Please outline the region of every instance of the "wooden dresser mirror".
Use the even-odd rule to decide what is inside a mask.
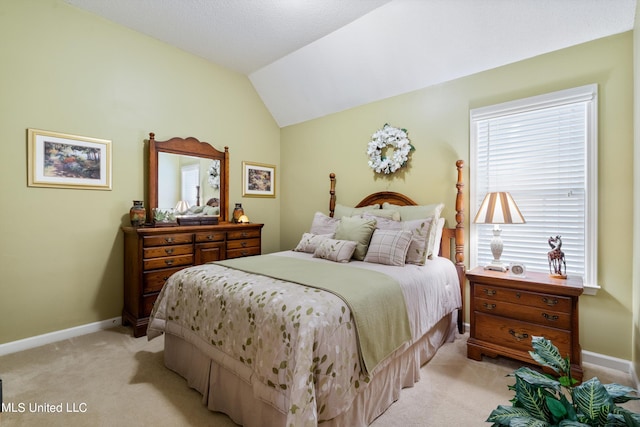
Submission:
[[[175,137],[165,141],[155,141],[155,133],[150,133],[149,138],[148,221],[152,222],[154,208],[161,208],[167,209],[176,207],[179,201],[185,200],[192,206],[202,206],[207,205],[219,208],[218,219],[220,223],[228,221],[229,215],[228,193],[229,183],[229,157],[228,146],[223,151],[219,151],[211,145],[192,137],[184,138]]]

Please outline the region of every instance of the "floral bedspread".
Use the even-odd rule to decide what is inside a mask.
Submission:
[[[183,338],[201,347],[206,343],[214,352],[231,357],[244,365],[251,374],[247,380],[253,384],[257,395],[287,415],[287,425],[292,427],[317,426],[319,421],[333,418],[349,408],[359,389],[366,386],[370,378],[361,371],[354,326],[348,306],[336,295],[313,288],[236,270],[214,264],[206,264],[181,270],[167,281],[153,309],[148,332],[149,340],[159,335],[170,325],[172,332],[181,331]],[[270,389],[272,393],[264,393],[264,389]]]

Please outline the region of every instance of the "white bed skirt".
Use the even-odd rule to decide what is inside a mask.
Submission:
[[[186,379],[189,386],[200,392],[203,397],[203,402],[210,410],[226,413],[235,423],[248,427],[284,427],[286,423],[286,415],[271,405],[255,397],[254,386],[246,379],[215,361],[194,345],[167,331],[165,335],[165,348],[164,353],[165,365]],[[442,344],[455,339],[457,312],[440,320],[424,337],[399,354],[394,355],[393,360],[373,375],[372,380],[367,388],[357,396],[351,408],[337,417],[318,424],[324,427],[352,427],[367,426],[379,416],[394,402],[399,399],[401,389],[413,386],[420,378],[420,367],[431,359]]]

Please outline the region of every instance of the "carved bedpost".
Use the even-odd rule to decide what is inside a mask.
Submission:
[[[456,221],[455,236],[455,263],[459,279],[462,302],[462,307],[458,312],[458,329],[460,333],[464,333],[465,298],[465,293],[466,277],[464,261],[464,204],[463,189],[464,185],[463,178],[463,171],[464,161],[459,159],[456,163],[458,174],[456,186],[457,190],[456,201],[456,213],[455,217]]]
[[[335,189],[336,182],[335,173],[330,173],[329,178],[330,176],[330,200],[329,205],[330,217],[333,217],[334,215],[335,206],[336,202]]]

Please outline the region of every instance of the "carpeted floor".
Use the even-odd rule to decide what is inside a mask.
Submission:
[[[29,350],[0,357],[0,377],[3,382],[4,413],[0,414],[0,426],[201,426],[224,427],[236,426],[225,415],[208,411],[202,403],[200,394],[188,388],[184,379],[163,366],[163,338],[148,342],[146,338],[132,338],[130,328],[118,327]],[[505,376],[521,364],[507,359],[485,359],[481,362],[466,359],[466,334],[452,343],[446,344],[421,371],[423,377],[414,387],[403,390],[401,398],[373,423],[371,427],[415,427],[452,425],[461,426],[489,426],[485,421],[490,412],[499,404],[508,404],[513,393],[507,388],[514,380]],[[634,387],[630,376],[618,371],[585,364],[585,378],[596,376],[604,383],[615,382]],[[640,413],[640,402],[630,402],[625,407]]]

